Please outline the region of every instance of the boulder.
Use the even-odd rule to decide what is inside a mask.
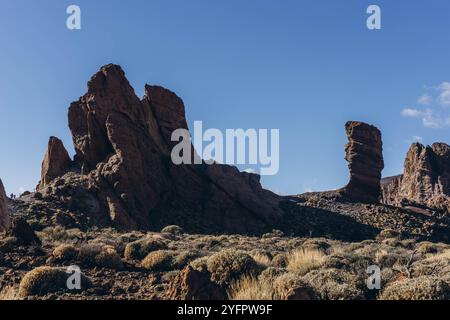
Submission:
[[[346,123],[345,127],[349,143],[345,146],[346,158],[350,173],[350,180],[346,187],[340,190],[340,193],[346,198],[353,201],[371,203],[378,202],[381,194],[380,179],[381,181],[381,173],[384,167],[382,151],[382,142],[380,130],[373,126],[362,122],[351,121]]]
[[[8,230],[10,226],[10,219],[8,207],[7,202],[7,198],[3,184],[0,178],[0,232],[4,232]]]
[[[15,218],[17,219],[13,220],[11,231],[12,235],[17,239],[17,244],[20,245],[26,246],[31,245],[41,245],[41,242],[31,227],[25,219],[21,218]]]
[[[227,297],[225,290],[218,285],[211,281],[211,274],[207,271],[199,271],[194,269],[190,266],[188,266],[178,275],[177,275],[171,283],[167,291],[167,298],[173,300],[225,300]]]

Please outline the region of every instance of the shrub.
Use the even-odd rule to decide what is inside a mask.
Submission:
[[[422,243],[418,243],[416,247],[417,252],[424,254],[432,254],[439,253],[443,252],[447,247],[448,249],[448,245],[447,245],[440,243],[424,242],[420,242]]]
[[[365,293],[362,288],[367,288],[364,279],[360,279],[346,271],[335,269],[321,269],[319,270],[314,270],[308,273],[303,279],[310,284],[321,299],[326,300],[355,300],[364,299]]]
[[[78,254],[78,250],[72,245],[68,244],[63,244],[58,246],[53,250],[52,255],[57,261],[70,261],[76,258]]]
[[[174,225],[169,225],[165,227],[161,230],[161,233],[166,233],[176,235],[181,235],[185,232],[184,231],[180,226]]]
[[[141,266],[146,269],[153,271],[166,271],[171,269],[173,265],[173,256],[172,252],[165,250],[158,250],[156,251],[150,252],[144,259],[141,263]]]
[[[394,282],[387,286],[380,296],[379,300],[446,300],[450,298],[450,289],[449,285],[437,277],[429,276],[421,276],[421,277]]]
[[[103,246],[95,244],[86,244],[81,246],[80,251],[79,249],[78,257],[82,264],[89,267],[97,267],[113,269],[120,270],[123,266],[122,260],[114,248],[110,246]]]
[[[227,284],[228,285],[234,281],[246,275],[250,276],[256,274],[258,269],[258,265],[252,257],[245,252],[233,250],[224,250],[210,256],[207,262],[207,269],[212,275],[211,279],[221,285]]]
[[[314,249],[309,249],[303,248],[290,253],[287,257],[287,270],[303,275],[314,269],[318,268],[322,266],[325,260],[325,254],[321,251]]]
[[[261,281],[254,277],[246,275],[231,284],[229,289],[227,293],[230,300],[272,300],[274,295],[272,286],[270,282],[266,281]]]
[[[287,272],[285,269],[281,268],[270,267],[261,272],[260,276],[259,274],[259,279],[262,281],[266,281],[273,282],[275,279],[284,274]]]
[[[158,250],[167,250],[167,245],[163,241],[149,237],[147,238],[141,239],[130,243],[126,245],[124,252],[124,258],[127,260],[141,260],[149,254],[150,252]]]
[[[40,234],[42,239],[52,243],[59,242],[63,242],[69,239],[70,237],[68,233],[64,227],[57,225],[59,226],[52,227],[48,227],[42,230]]]
[[[207,270],[207,262],[209,258],[208,256],[204,256],[196,259],[191,262],[190,263],[189,265],[195,270],[199,271],[203,271]]]
[[[123,267],[123,263],[121,258],[114,248],[110,247],[104,247],[101,252],[95,256],[95,262],[96,266],[110,269],[121,270]]]
[[[191,251],[185,250],[180,252],[174,253],[173,260],[173,267],[178,269],[182,269],[183,268],[191,262],[198,258],[200,254],[196,251]]]
[[[273,284],[274,289],[275,293],[275,298],[283,300],[290,300],[295,297],[296,300],[312,300],[316,299],[316,295],[312,287],[300,277],[296,274],[290,273],[286,273],[276,278]]]
[[[67,281],[70,275],[64,268],[54,268],[44,266],[46,267],[39,267],[27,273],[21,281],[19,287],[18,295],[22,298],[35,295],[44,295],[48,293],[62,291],[67,289]],[[91,286],[91,281],[83,275],[81,277],[81,289],[83,290]]]
[[[285,253],[279,253],[273,257],[271,262],[272,266],[282,268],[286,268],[288,263],[288,255]]]
[[[96,256],[100,254],[102,252],[102,248],[100,245],[90,244],[84,244],[79,248],[78,258],[81,262],[83,264],[86,266],[91,267],[95,267],[96,265],[96,259],[95,261]]]
[[[382,240],[395,238],[399,238],[400,236],[399,232],[396,231],[391,229],[384,229],[378,234],[377,239],[377,240],[381,241]]]

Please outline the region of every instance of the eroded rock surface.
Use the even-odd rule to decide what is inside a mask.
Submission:
[[[175,277],[172,283],[171,283],[167,292],[167,298],[171,300],[223,300],[227,298],[225,290],[218,285],[211,281],[211,276],[207,270],[199,271],[194,269],[190,266],[187,266],[180,274]]]
[[[44,188],[47,184],[56,178],[61,176],[69,170],[72,162],[67,151],[64,146],[61,140],[55,137],[50,137],[48,144],[48,148],[43,161],[42,166],[41,175],[41,179],[39,183],[38,189]]]
[[[404,165],[404,174],[399,176],[383,179],[383,203],[399,206],[409,203],[423,205],[448,211],[450,210],[450,147],[444,143],[436,143],[431,146],[425,146],[419,143],[413,143],[407,154]]]
[[[382,144],[381,133],[376,127],[362,122],[351,121],[346,123],[345,127],[349,143],[345,146],[346,155],[345,159],[347,160],[350,173],[350,182],[339,192],[344,196],[349,199],[354,201],[371,203],[379,200],[381,193],[380,185],[381,175],[384,165],[382,150]]]
[[[176,165],[171,162],[170,153],[174,144],[170,138],[174,129],[187,128],[184,105],[181,99],[169,90],[156,86],[146,86],[144,99],[139,100],[120,67],[116,65],[106,65],[88,81],[88,92],[77,101],[72,103],[69,110],[69,126],[72,133],[76,153],[72,168],[68,173],[63,174],[62,170],[50,168],[42,173],[60,171],[60,177],[53,177],[38,189],[46,198],[57,200],[84,214],[88,214],[93,224],[102,226],[111,225],[125,229],[148,228],[159,228],[168,224],[178,224],[188,230],[238,232],[258,232],[270,225],[281,215],[278,196],[262,188],[257,175],[241,173],[234,167],[223,165],[208,165],[204,163],[199,165]]]

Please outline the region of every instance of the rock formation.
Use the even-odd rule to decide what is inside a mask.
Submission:
[[[211,281],[211,275],[208,271],[204,270],[201,271],[193,269],[191,266],[187,266],[179,275],[177,275],[171,283],[167,291],[167,298],[171,300],[225,300],[227,297],[225,290],[218,285]]]
[[[444,143],[436,143],[431,146],[425,146],[419,143],[413,143],[410,148],[405,159],[403,175],[383,179],[383,203],[401,206],[404,202],[409,202],[443,210],[450,211],[450,147]]]
[[[10,226],[10,220],[8,208],[7,203],[7,199],[2,181],[0,180],[0,232],[3,232],[8,230]]]
[[[361,122],[351,121],[346,123],[345,127],[349,143],[345,146],[346,155],[345,159],[347,160],[350,173],[350,180],[346,187],[339,191],[344,197],[356,202],[367,202],[371,203],[379,200],[381,193],[380,185],[381,175],[384,165],[382,151],[382,144],[381,133],[376,127]]]
[[[48,144],[48,148],[43,161],[42,164],[41,179],[38,186],[38,189],[44,188],[47,184],[56,178],[61,176],[69,170],[72,162],[61,140],[55,137],[50,137]]]
[[[280,217],[279,197],[261,187],[258,175],[240,172],[234,167],[216,164],[176,165],[172,163],[170,155],[174,142],[170,141],[173,130],[187,127],[183,101],[172,92],[159,86],[146,86],[144,99],[139,100],[119,65],[106,65],[88,81],[88,92],[77,101],[72,103],[69,109],[69,126],[72,133],[76,154],[70,170],[66,172],[68,163],[62,145],[54,140],[43,163],[49,163],[42,174],[44,178],[38,188],[45,198],[58,200],[77,211],[88,215],[92,223],[102,226],[112,225],[122,229],[150,229],[172,224],[178,224],[191,231],[260,232]]]

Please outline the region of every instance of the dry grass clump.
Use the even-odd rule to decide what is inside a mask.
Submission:
[[[262,252],[256,251],[257,252],[252,252],[250,255],[261,268],[264,269],[268,268],[271,264],[271,259],[268,254]]]
[[[291,252],[287,257],[287,270],[302,275],[306,274],[310,271],[321,267],[325,261],[326,256],[323,252],[316,249],[311,249],[304,248]]]
[[[114,248],[110,247],[104,247],[99,254],[95,256],[95,262],[96,266],[111,269],[120,270],[123,268],[123,264],[122,260],[120,256]]]
[[[416,244],[416,251],[423,254],[433,254],[440,253],[447,249],[450,249],[450,246],[442,243],[423,242]]]
[[[418,260],[414,262],[411,266],[411,273],[414,277],[425,276],[425,275],[432,276],[438,276],[442,279],[450,279],[450,250],[446,250],[442,252],[437,254],[429,254],[423,259]]]
[[[72,238],[69,233],[68,233],[64,227],[57,225],[59,226],[45,228],[40,232],[38,234],[42,241],[43,240],[52,243],[60,243],[65,242],[71,239]]]
[[[21,281],[19,287],[18,295],[22,298],[36,295],[41,296],[53,292],[68,290],[67,285],[67,281],[71,274],[66,272],[65,268],[55,268],[44,266],[46,267],[39,267],[27,273]],[[83,275],[81,277],[81,289],[83,290],[91,286],[91,281]]]
[[[78,254],[78,258],[82,264],[88,267],[97,267],[120,270],[123,266],[123,263],[120,257],[114,248],[109,246],[103,246],[95,244],[85,244],[80,247]]]
[[[74,260],[77,256],[78,254],[78,250],[73,245],[69,244],[61,244],[54,249],[52,253],[53,259],[54,257],[56,261],[61,261],[61,262]]]
[[[166,233],[174,235],[181,235],[185,232],[184,231],[180,226],[174,225],[169,225],[165,227],[161,230],[161,233]]]
[[[149,253],[141,262],[141,266],[146,269],[153,271],[167,271],[171,269],[173,265],[173,253],[167,250],[158,250]]]
[[[252,276],[246,275],[231,284],[227,293],[230,300],[272,300],[274,292],[271,283],[267,281],[262,281]]]
[[[438,277],[430,276],[421,276],[421,277],[403,280],[392,283],[384,289],[379,298],[381,300],[448,300],[450,297],[450,289],[449,285]]]
[[[160,250],[166,250],[167,246],[162,240],[151,237],[146,237],[148,238],[141,239],[127,244],[124,251],[124,258],[127,260],[141,260],[149,254],[150,252]]]
[[[234,281],[246,275],[252,275],[256,274],[259,268],[258,265],[250,255],[242,251],[230,250],[224,250],[210,256],[207,262],[207,269],[212,275],[211,279],[216,282],[222,285],[226,284],[229,285]]]
[[[314,270],[308,273],[303,279],[310,284],[318,295],[320,299],[327,300],[359,300],[365,298],[364,288],[366,287],[365,279],[360,278],[355,275],[343,270],[335,269],[317,269],[319,270]]]

